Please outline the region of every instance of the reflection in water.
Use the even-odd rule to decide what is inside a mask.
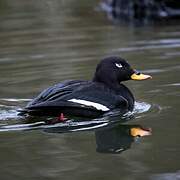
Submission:
[[[84,122],[80,125],[78,122],[77,126],[61,127],[62,128],[57,127],[53,127],[45,129],[45,132],[54,133],[61,133],[77,131],[94,130],[95,131],[96,147],[97,152],[106,153],[120,153],[130,148],[132,143],[138,138],[140,137],[147,136],[151,135],[151,128],[145,128],[140,125],[123,125],[119,122],[111,122],[113,121],[106,122],[101,120],[100,122],[96,121],[90,122]]]
[[[110,153],[119,153],[128,149],[132,146],[131,145],[137,137],[148,136],[146,135],[151,135],[151,129],[149,128],[143,128],[142,126],[138,125],[122,125],[122,121],[120,117],[110,116],[93,120],[89,121],[79,121],[69,120],[63,123],[58,123],[50,124],[45,121],[41,121],[32,123],[19,124],[9,125],[1,125],[0,130],[0,132],[15,131],[22,131],[41,130],[48,133],[62,133],[75,132],[93,130],[95,131],[95,135],[97,147],[97,152]],[[50,118],[49,121],[51,120]]]
[[[95,131],[95,135],[97,146],[97,152],[119,153],[124,150],[129,149],[135,137],[141,136],[150,135],[150,129],[144,129],[139,125],[120,125],[130,120],[138,117],[137,115],[147,112],[151,108],[150,104],[143,102],[135,102],[135,107],[133,112],[130,112],[122,116],[119,113],[119,111],[113,111],[100,118],[87,121],[76,119],[69,119],[63,123],[59,123],[56,118],[40,117],[42,118],[24,117],[18,116],[18,110],[23,103],[27,103],[28,99],[12,99],[4,98],[0,100],[0,119],[1,121],[0,132],[19,131],[25,131],[40,130],[49,133],[63,133],[85,131]]]
[[[120,153],[130,148],[132,143],[134,142],[135,138],[144,136],[151,135],[151,129],[146,129],[139,125],[122,125],[118,124],[118,125],[112,127],[112,126],[100,129],[96,131],[95,132],[96,139],[97,149],[98,152],[109,153]]]
[[[88,130],[94,131],[96,140],[97,148],[96,148],[98,152],[112,153],[119,153],[128,149],[129,149],[136,138],[141,136],[150,135],[151,133],[150,129],[145,129],[138,125],[122,125],[122,123],[126,122],[131,119],[135,117],[135,115],[139,115],[146,112],[151,108],[150,104],[143,102],[135,102],[135,107],[133,112],[125,114],[122,118],[119,113],[120,112],[113,111],[109,113],[104,117],[87,121],[82,121],[75,119],[70,119],[62,123],[57,123],[56,118],[47,118],[43,117],[41,118],[21,117],[17,115],[17,111],[23,103],[27,103],[28,99],[11,99],[5,98],[0,100],[0,115],[2,122],[0,128],[0,132],[17,131],[25,131],[40,130],[49,133],[63,133],[85,131],[90,131]]]
[[[130,148],[135,139],[138,137],[150,135],[152,130],[143,128],[139,125],[122,125],[122,123],[126,122],[135,117],[135,115],[139,115],[146,112],[151,108],[150,104],[143,102],[135,102],[135,107],[133,112],[125,114],[123,117],[119,114],[119,111],[114,111],[107,113],[104,117],[88,121],[84,121],[77,119],[70,119],[62,123],[57,122],[55,118],[50,118],[44,117],[40,118],[24,117],[18,116],[18,109],[25,103],[30,99],[24,99],[2,98],[0,101],[0,120],[2,120],[0,128],[0,132],[19,131],[25,131],[40,130],[49,133],[66,133],[84,131],[94,131],[97,147],[97,152],[110,153],[120,153]]]

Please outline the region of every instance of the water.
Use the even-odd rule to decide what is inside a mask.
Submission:
[[[132,91],[136,98],[137,104],[134,114],[135,118],[127,123],[131,125],[138,124],[154,129],[152,136],[144,137],[131,144],[131,148],[119,154],[97,152],[96,147],[96,140],[94,131],[82,131],[67,133],[49,133],[42,130],[24,131],[12,131],[0,132],[1,144],[0,142],[1,179],[58,179],[105,179],[120,179],[124,180],[129,179],[178,179],[180,167],[180,146],[178,141],[180,137],[179,130],[180,125],[179,116],[179,73],[180,65],[179,61],[180,53],[180,26],[178,21],[136,27],[130,24],[115,24],[107,18],[106,14],[97,8],[99,1],[74,1],[70,0],[62,1],[16,1],[9,0],[0,2],[0,40],[0,120],[0,124],[6,126],[17,124],[22,124],[22,119],[17,116],[16,110],[25,106],[28,101],[39,93],[42,89],[66,79],[91,79],[98,61],[107,55],[119,55],[127,59],[132,66],[153,76],[152,80],[140,82],[129,81],[125,83]]]

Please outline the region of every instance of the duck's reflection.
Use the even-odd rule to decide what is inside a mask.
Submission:
[[[52,133],[66,133],[73,132],[90,131],[94,131],[95,133],[96,147],[96,151],[102,153],[120,153],[130,148],[131,148],[131,144],[139,137],[148,136],[152,134],[152,132],[151,128],[144,128],[144,127],[140,125],[136,125],[122,124],[122,123],[127,121],[128,118],[126,116],[126,120],[121,119],[121,120],[116,116],[111,116],[113,117],[109,117],[109,122],[105,119],[94,120],[88,121],[72,121],[61,123],[44,123],[46,124],[40,127],[39,124],[33,126],[33,130],[35,128],[44,130],[45,132]],[[30,131],[31,129],[32,131],[32,125],[31,127]]]
[[[64,123],[64,126],[53,126],[49,128],[44,129],[44,131],[51,133],[61,133],[74,132],[94,130],[95,134],[96,144],[96,150],[97,152],[106,153],[120,153],[130,148],[132,143],[138,138],[141,137],[151,135],[152,131],[151,128],[145,128],[140,125],[124,125],[120,122],[116,121],[105,122],[101,121],[94,121],[90,122],[79,122],[76,124],[72,124],[74,125],[66,126]]]
[[[65,122],[57,123],[48,123],[45,121],[30,121],[28,118],[28,124],[25,120],[26,123],[22,124],[4,125],[0,126],[0,132],[15,131],[24,131],[41,130],[48,133],[68,133],[72,132],[91,131],[95,132],[96,146],[96,148],[97,152],[106,153],[120,153],[130,148],[132,143],[134,142],[136,138],[151,135],[151,131],[152,132],[150,128],[145,128],[140,125],[123,125],[122,123],[126,121],[117,121],[117,118],[116,121],[113,117],[109,121],[105,119],[98,120],[84,121],[77,121],[69,120]]]
[[[137,137],[148,136],[146,135],[151,135],[151,129],[149,128],[143,128],[142,126],[138,125],[115,125],[111,126],[107,126],[109,127],[99,129],[95,131],[96,143],[96,149],[98,152],[109,153],[120,153],[130,148],[132,143],[134,142]]]

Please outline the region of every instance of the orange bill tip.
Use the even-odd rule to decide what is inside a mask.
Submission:
[[[152,79],[152,76],[143,74],[141,73],[137,74],[135,73],[131,75],[131,79],[134,80],[143,80]]]

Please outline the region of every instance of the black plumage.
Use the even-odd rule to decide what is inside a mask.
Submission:
[[[91,117],[97,117],[102,115],[105,113],[115,109],[118,109],[123,112],[132,111],[134,106],[134,99],[133,95],[127,87],[120,82],[132,79],[132,75],[138,76],[143,74],[138,73],[130,67],[130,66],[126,61],[119,57],[109,57],[104,59],[98,64],[92,81],[78,80],[69,80],[55,85],[46,89],[41,93],[26,106],[21,112],[21,114],[26,114],[34,116],[57,116],[62,113],[66,115],[72,116]],[[146,76],[145,80],[151,76],[145,75]]]

